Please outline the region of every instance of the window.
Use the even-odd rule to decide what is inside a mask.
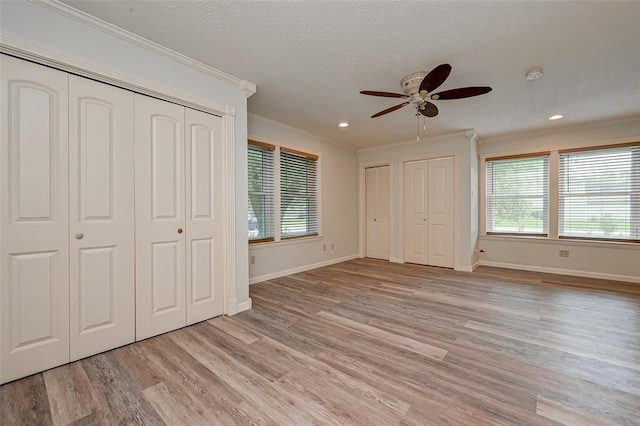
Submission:
[[[280,148],[280,211],[281,239],[303,236],[318,235],[318,207],[317,184],[317,156],[285,148]]]
[[[518,156],[491,158],[486,160],[486,228],[487,234],[548,236],[548,153],[538,153],[527,156]]]
[[[640,143],[575,150],[560,151],[559,162],[559,238],[581,238],[628,241],[640,241]]]
[[[248,146],[248,238],[250,243],[277,241],[299,237],[319,235],[318,198],[318,156],[249,139]]]
[[[274,241],[274,154],[275,146],[255,141],[250,140],[248,147],[248,237],[250,242],[269,241]]]

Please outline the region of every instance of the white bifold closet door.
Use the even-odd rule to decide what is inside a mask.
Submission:
[[[136,339],[140,340],[221,314],[223,310],[223,296],[221,239],[222,225],[220,216],[223,198],[215,189],[221,187],[222,173],[221,152],[222,118],[141,95],[136,95],[136,173]]]
[[[454,243],[455,239],[454,218],[455,189],[454,182],[454,161],[452,157],[438,159],[415,161],[405,163],[404,170],[404,262],[446,267],[454,267]]]
[[[68,175],[68,74],[2,55],[0,65],[2,71],[1,104],[0,182],[0,384],[5,382],[56,366],[69,361],[69,332]]]
[[[132,342],[135,338],[134,235],[134,158],[133,93],[111,86],[71,75],[69,79],[69,171],[70,293],[70,357],[72,361]]]

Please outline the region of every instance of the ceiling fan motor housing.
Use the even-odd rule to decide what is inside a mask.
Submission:
[[[416,104],[422,103],[424,100],[424,96],[419,95],[419,88],[421,83],[425,77],[429,73],[424,71],[412,73],[404,77],[401,81],[401,89],[404,94],[411,97],[410,102]]]

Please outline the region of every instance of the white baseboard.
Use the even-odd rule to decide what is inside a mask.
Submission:
[[[389,258],[389,262],[394,263],[404,263],[402,257],[396,257],[390,256]]]
[[[489,261],[480,261],[479,264],[483,266],[487,266],[511,269],[557,274],[575,276],[591,278],[640,283],[640,277],[602,273],[587,271],[556,268],[528,265],[517,264]]]
[[[355,254],[343,257],[308,265],[298,267],[259,276],[250,278],[249,283],[250,285],[276,278],[301,272],[342,262],[358,258],[360,257],[359,254]]]
[[[480,267],[480,261],[475,261],[477,262],[473,263],[471,267],[472,271],[474,271],[479,265]]]
[[[247,301],[239,303],[237,308],[237,312],[239,313],[244,311],[249,310],[252,308],[252,300],[250,297]]]

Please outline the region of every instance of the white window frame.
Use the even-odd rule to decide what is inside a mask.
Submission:
[[[631,230],[629,238],[618,238],[596,237],[573,235],[562,235],[558,232],[558,238],[564,240],[576,240],[599,241],[613,242],[640,243],[640,194],[632,189],[627,192],[614,191],[609,193],[605,192],[598,192],[599,195],[610,196],[614,195],[621,196],[628,195],[630,198],[630,208],[635,214],[631,213],[630,222]],[[628,143],[580,148],[575,149],[559,150],[558,170],[560,173],[560,159],[563,154],[580,153],[593,153],[602,152],[619,148],[634,148],[639,151],[632,153],[632,167],[635,166],[640,170],[640,142]],[[557,212],[559,222],[561,219],[564,199],[559,196],[558,208]],[[582,194],[572,194],[564,198],[569,199],[582,196]],[[640,186],[640,181],[637,176],[631,183]],[[561,185],[560,176],[558,176],[558,189]]]
[[[499,236],[518,236],[525,237],[548,238],[550,226],[550,168],[551,156],[549,151],[524,154],[492,157],[484,157],[482,163],[482,201],[483,199],[482,229],[484,235]],[[508,231],[487,231],[488,211],[488,205],[487,194],[488,190],[487,177],[487,168],[489,162],[509,161],[525,160],[533,158],[541,158],[546,156],[547,162],[547,176],[545,192],[546,198],[546,208],[544,209],[546,216],[543,220],[543,231],[539,233]],[[526,197],[513,198],[515,199],[528,198]]]
[[[313,240],[317,240],[322,239],[322,189],[321,185],[322,177],[322,157],[320,153],[299,148],[295,148],[290,145],[281,144],[272,141],[262,142],[256,139],[250,138],[251,141],[274,146],[274,175],[273,180],[274,190],[274,194],[273,198],[274,202],[274,239],[249,241],[250,248],[254,248],[276,244],[279,245],[286,245]],[[290,151],[302,153],[316,157],[316,180],[317,202],[317,225],[318,229],[316,234],[282,238],[281,231],[280,204],[281,200],[280,179],[280,172],[281,168],[280,159],[280,154],[281,148]]]
[[[599,245],[605,247],[619,246],[620,247],[637,246],[639,242],[634,240],[609,240],[585,238],[587,239],[567,237],[559,238],[559,216],[559,152],[565,150],[565,148],[552,147],[549,152],[549,168],[548,237],[538,236],[510,235],[487,233],[486,224],[486,163],[487,159],[504,156],[530,155],[536,151],[525,151],[497,152],[480,155],[479,172],[479,207],[478,216],[480,221],[479,226],[479,234],[481,238],[502,239],[531,239],[578,244],[589,246]],[[567,147],[566,149],[574,148],[595,149],[601,148],[605,149],[620,145],[630,145],[639,143],[636,138],[632,139],[613,140],[606,144],[589,144]]]

